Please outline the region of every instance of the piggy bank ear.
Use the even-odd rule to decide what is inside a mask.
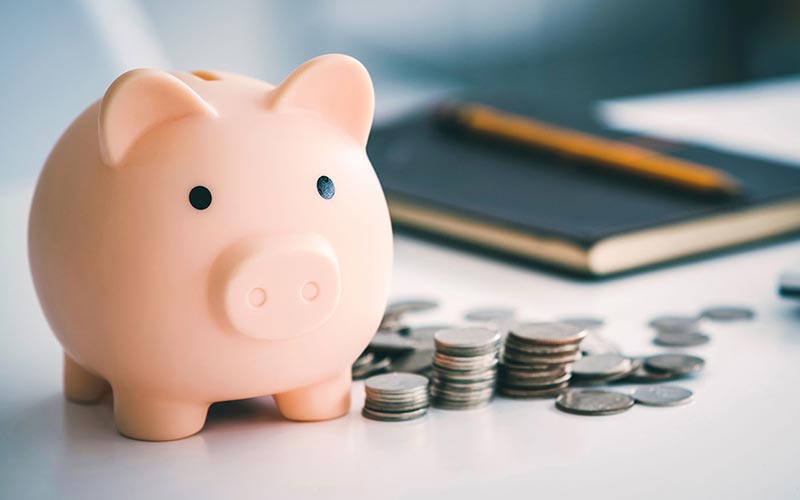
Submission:
[[[303,109],[317,113],[330,123],[342,129],[362,145],[366,145],[374,114],[374,90],[369,74],[362,64],[348,56],[337,54],[330,54],[317,57],[308,61],[299,67],[270,93],[269,106],[274,109]]]
[[[134,143],[153,127],[164,122],[194,115],[216,115],[216,111],[186,84],[171,74],[161,71],[149,69],[137,69],[125,73],[116,79],[108,89],[101,103],[99,115],[99,128],[100,150],[103,161],[114,168],[121,164],[126,154]]]

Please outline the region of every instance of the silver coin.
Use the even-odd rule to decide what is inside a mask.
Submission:
[[[403,408],[408,409],[420,407],[428,405],[429,401],[429,395],[427,392],[423,394],[418,394],[407,398],[399,399],[380,399],[372,395],[368,395],[365,399],[365,403],[374,409],[389,411],[398,411]]]
[[[675,406],[689,403],[693,397],[692,391],[681,387],[665,385],[655,385],[636,388],[632,395],[636,402],[644,405],[655,406]]]
[[[518,399],[549,398],[557,396],[563,392],[567,387],[568,383],[563,383],[553,387],[541,389],[519,388],[507,386],[503,386],[498,389],[498,394],[511,398]]]
[[[726,322],[746,320],[754,319],[756,313],[750,308],[739,306],[715,306],[706,309],[701,313],[702,317],[713,321]]]
[[[573,325],[584,330],[596,330],[601,328],[604,324],[604,320],[598,317],[584,316],[576,316],[572,317],[559,318],[558,322],[569,324]]]
[[[660,331],[679,331],[677,332],[693,331],[697,329],[699,317],[686,315],[664,315],[651,319],[649,325],[653,328]]]
[[[556,363],[544,364],[522,363],[518,363],[503,356],[501,359],[500,363],[504,365],[509,369],[517,370],[540,371],[549,371],[557,369],[564,369],[572,363]]]
[[[521,378],[529,378],[533,379],[542,378],[548,378],[559,377],[567,373],[571,373],[571,368],[567,368],[566,366],[560,366],[556,368],[547,370],[532,370],[527,368],[520,369],[510,366],[505,363],[501,363],[499,366],[499,372],[501,375],[508,374]]]
[[[391,400],[387,401],[376,399],[369,397],[365,398],[365,405],[369,406],[373,409],[381,411],[407,411],[425,406],[427,406],[429,402],[429,396],[427,393],[407,400]]]
[[[403,393],[416,390],[425,390],[428,385],[428,379],[420,375],[409,373],[391,373],[387,374],[377,375],[366,380],[365,385],[366,390],[384,394],[397,393]]]
[[[475,381],[475,382],[494,379],[497,375],[497,371],[496,367],[481,371],[457,371],[445,369],[441,367],[434,366],[432,370],[432,376],[443,380],[454,381]]]
[[[391,364],[391,359],[387,357],[383,357],[381,358],[374,358],[370,364],[361,366],[353,370],[352,375],[353,379],[362,379],[381,372],[388,370]]]
[[[711,339],[710,335],[695,331],[680,332],[670,331],[659,331],[653,341],[655,344],[667,347],[689,347],[701,345],[709,343]]]
[[[494,391],[494,386],[486,388],[479,388],[455,391],[442,388],[435,385],[431,388],[431,396],[434,398],[442,398],[454,401],[470,400],[483,399],[491,397]]]
[[[667,372],[659,372],[647,370],[647,369],[642,362],[637,367],[623,377],[617,380],[623,383],[646,384],[671,380],[680,377]]]
[[[579,346],[575,344],[553,345],[525,344],[510,338],[506,340],[505,348],[529,354],[538,355],[561,354],[574,353],[579,350]]]
[[[394,357],[391,361],[391,370],[399,372],[419,373],[423,373],[431,368],[433,361],[434,352],[433,348],[426,348],[424,349],[419,349],[411,353]]]
[[[412,411],[406,412],[399,412],[395,413],[391,412],[381,412],[364,407],[362,410],[362,415],[367,418],[380,421],[406,421],[415,419],[424,416],[427,412],[427,407]]]
[[[456,381],[438,378],[435,375],[431,380],[432,385],[445,390],[459,391],[470,390],[487,389],[496,385],[496,380],[494,379],[479,381]]]
[[[434,334],[434,339],[438,352],[454,355],[477,355],[496,351],[499,347],[501,338],[498,332],[482,327],[465,327],[442,330]]]
[[[410,330],[409,326],[401,321],[397,317],[389,316],[385,316],[382,320],[379,326],[378,331],[382,331],[393,332],[397,333],[401,335],[407,335]]]
[[[369,344],[369,348],[371,352],[390,354],[406,353],[414,351],[417,347],[417,341],[414,339],[394,331],[379,331],[373,337]]]
[[[549,345],[578,344],[586,335],[588,331],[577,326],[563,323],[531,322],[527,323],[521,323],[514,325],[509,333],[509,337],[522,343]]]
[[[478,308],[469,310],[465,313],[464,318],[469,321],[488,323],[493,322],[506,322],[512,320],[515,316],[516,313],[514,309],[499,307],[494,308],[490,307]]]
[[[448,370],[459,371],[484,371],[498,364],[498,359],[496,354],[491,354],[472,357],[457,357],[444,355],[438,352],[434,355],[434,366],[444,368]]]
[[[537,365],[543,365],[564,364],[573,363],[581,357],[581,353],[576,350],[572,352],[556,354],[542,355],[535,355],[517,351],[507,347],[504,353],[504,359],[518,364]]]
[[[541,379],[533,379],[521,377],[516,377],[512,375],[505,375],[499,378],[500,382],[500,385],[522,388],[545,388],[551,386],[558,385],[569,381],[571,377],[571,373],[566,373],[561,376]]]
[[[369,366],[375,359],[375,355],[370,352],[366,352],[359,356],[359,357],[353,364],[353,369]]]
[[[594,389],[586,389],[582,390],[570,390],[559,395],[556,399],[556,407],[560,410],[569,413],[584,415],[610,415],[624,412],[631,408],[635,402],[632,397],[621,393],[610,391]]]
[[[491,399],[489,399],[471,402],[453,402],[442,399],[433,401],[433,406],[438,409],[449,410],[455,410],[462,411],[478,409],[486,407],[491,403]]]
[[[644,362],[646,368],[651,371],[665,372],[676,375],[685,375],[695,373],[701,371],[704,367],[705,361],[700,357],[683,354],[661,354],[646,358]]]
[[[603,353],[605,354],[590,355],[577,360],[572,366],[572,372],[577,377],[605,377],[617,374],[630,372],[632,367],[631,359],[616,353]]]
[[[427,299],[407,299],[394,301],[387,306],[385,315],[398,317],[409,313],[414,313],[426,311],[437,308],[439,304],[438,301]]]

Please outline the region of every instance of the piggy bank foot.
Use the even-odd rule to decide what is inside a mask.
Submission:
[[[349,412],[350,404],[351,372],[349,368],[337,376],[315,384],[283,393],[273,395],[279,410],[286,418],[299,421],[318,421],[341,417]]]
[[[98,402],[111,388],[106,380],[89,372],[69,357],[68,355],[64,354],[63,379],[63,384],[64,394],[67,399],[74,402],[86,404]]]
[[[134,439],[149,441],[166,441],[184,438],[192,435],[201,430],[205,422],[209,405],[205,403],[190,403],[168,399],[163,399],[138,392],[114,389],[114,416],[118,430],[121,434]]]

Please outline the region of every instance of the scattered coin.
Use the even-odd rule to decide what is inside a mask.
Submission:
[[[387,307],[385,316],[399,317],[405,314],[421,312],[427,311],[435,308],[439,305],[437,301],[428,299],[409,299],[391,302]]]
[[[678,386],[660,385],[638,387],[632,395],[636,402],[644,405],[655,406],[675,406],[689,403],[693,397],[692,391]]]
[[[695,331],[659,331],[653,341],[655,344],[667,347],[688,347],[702,345],[710,342],[711,338],[709,335]]]
[[[581,358],[572,365],[573,374],[577,377],[585,377],[589,378],[596,377],[604,377],[622,373],[629,373],[633,367],[630,359],[619,354],[613,353],[606,353],[604,354],[592,355]]]
[[[383,356],[377,356],[372,353],[366,353],[359,358],[353,365],[352,374],[353,379],[362,379],[381,372],[387,371],[391,364],[391,359]]]
[[[703,318],[706,318],[713,321],[726,322],[749,320],[755,318],[755,312],[750,308],[738,306],[716,306],[704,310],[701,314]]]
[[[621,383],[644,384],[650,384],[674,379],[680,377],[673,374],[666,372],[651,371],[646,368],[642,360],[634,359],[635,367],[631,372],[616,380]]]
[[[621,393],[611,391],[592,389],[586,389],[582,390],[571,390],[560,394],[556,399],[556,407],[560,410],[569,413],[581,415],[610,415],[624,412],[631,408],[635,402],[632,397]]]
[[[369,345],[369,352],[391,354],[406,353],[414,351],[417,346],[417,342],[412,338],[406,335],[391,331],[378,331],[374,336]]]
[[[681,315],[666,315],[652,319],[649,323],[650,326],[659,331],[681,332],[690,331],[696,331],[700,317],[695,316]]]
[[[661,354],[646,358],[644,362],[646,368],[651,371],[665,372],[675,375],[686,375],[700,372],[704,367],[705,362],[702,358],[685,354]]]
[[[478,308],[469,310],[465,313],[464,318],[469,321],[488,323],[497,322],[505,322],[513,320],[516,313],[514,309],[501,307],[487,307],[485,308]]]
[[[379,326],[378,331],[394,332],[403,335],[407,335],[410,329],[408,325],[402,322],[398,317],[388,316],[384,316]]]
[[[558,319],[559,323],[564,323],[576,326],[581,329],[586,330],[596,330],[601,328],[604,324],[604,320],[598,317],[584,316],[577,316],[573,317],[567,317]]]

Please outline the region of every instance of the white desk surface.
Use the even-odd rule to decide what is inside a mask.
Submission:
[[[165,443],[136,442],[119,436],[113,425],[110,402],[93,407],[66,403],[61,396],[61,354],[36,303],[26,260],[24,240],[30,184],[0,186],[0,294],[0,498],[311,498],[528,498],[771,499],[800,497],[800,434],[797,430],[800,404],[800,307],[775,295],[778,272],[799,262],[800,242],[785,243],[597,283],[570,280],[401,237],[397,238],[393,296],[430,296],[443,300],[442,309],[416,318],[416,322],[456,321],[467,307],[488,304],[515,305],[530,318],[546,318],[573,313],[596,314],[608,319],[606,334],[632,354],[658,352],[644,323],[653,315],[668,312],[694,312],[709,304],[740,303],[754,307],[759,315],[753,322],[709,325],[712,344],[691,350],[707,359],[707,369],[699,378],[682,383],[694,391],[697,399],[687,406],[672,408],[635,407],[621,416],[581,417],[558,412],[551,401],[496,400],[488,409],[464,412],[432,410],[426,418],[406,423],[378,423],[359,416],[364,384],[354,384],[352,413],[344,418],[320,423],[292,423],[282,420],[268,398],[215,406],[202,433],[184,440]]]

